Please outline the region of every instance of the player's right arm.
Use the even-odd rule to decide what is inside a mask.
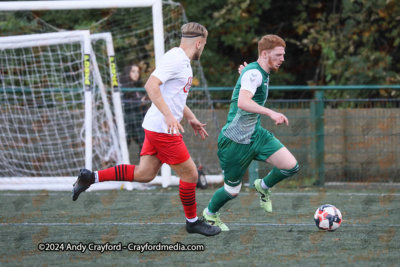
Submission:
[[[244,73],[241,79],[241,88],[239,93],[238,102],[238,108],[248,112],[269,116],[273,120],[274,120],[276,125],[282,124],[284,123],[289,124],[288,119],[282,114],[274,111],[270,109],[264,107],[258,104],[252,99],[258,87],[261,85],[262,79],[261,73],[257,70],[249,70]]]
[[[285,123],[289,125],[288,119],[282,114],[274,111],[270,109],[264,107],[258,104],[253,100],[252,101],[253,96],[254,95],[250,92],[246,90],[240,90],[239,94],[238,103],[238,107],[243,110],[248,112],[255,113],[268,116],[273,120],[274,120],[276,125],[279,125]]]
[[[164,115],[165,121],[167,125],[168,133],[173,134],[179,134],[180,131],[184,132],[182,125],[178,121],[173,115],[170,109],[166,103],[161,93],[160,86],[163,83],[160,79],[153,75],[151,75],[144,87],[149,97],[154,104],[163,115]]]

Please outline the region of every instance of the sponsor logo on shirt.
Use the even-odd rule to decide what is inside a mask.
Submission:
[[[187,84],[184,86],[183,90],[185,93],[189,93],[188,92],[192,84],[193,77],[189,77],[188,80]]]
[[[251,76],[250,79],[250,81],[253,83],[255,80],[255,78],[257,74],[253,73],[251,73],[252,78]]]

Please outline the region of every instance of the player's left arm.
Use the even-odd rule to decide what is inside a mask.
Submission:
[[[239,76],[241,74],[244,68],[248,65],[247,62],[245,62],[239,66],[238,70]]]
[[[187,119],[189,123],[192,127],[196,136],[199,134],[202,138],[203,139],[207,139],[205,138],[209,136],[208,135],[207,131],[203,128],[207,125],[205,124],[200,122],[193,113],[187,105],[185,105],[183,112],[183,114]]]

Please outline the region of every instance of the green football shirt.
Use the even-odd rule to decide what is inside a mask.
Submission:
[[[251,113],[238,108],[239,90],[249,90],[253,95],[252,100],[263,107],[268,97],[269,75],[257,62],[252,62],[243,69],[234,89],[226,124],[222,130],[222,134],[237,143],[244,144],[250,144],[257,135],[257,129],[261,128],[260,123],[260,114]]]

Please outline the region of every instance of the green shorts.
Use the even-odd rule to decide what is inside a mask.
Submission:
[[[249,166],[253,160],[261,161],[265,162],[269,157],[284,146],[273,134],[262,128],[259,128],[254,142],[247,144],[239,144],[224,136],[222,132],[220,134],[218,140],[218,155],[224,176],[224,182],[231,186],[235,186],[240,183]]]

